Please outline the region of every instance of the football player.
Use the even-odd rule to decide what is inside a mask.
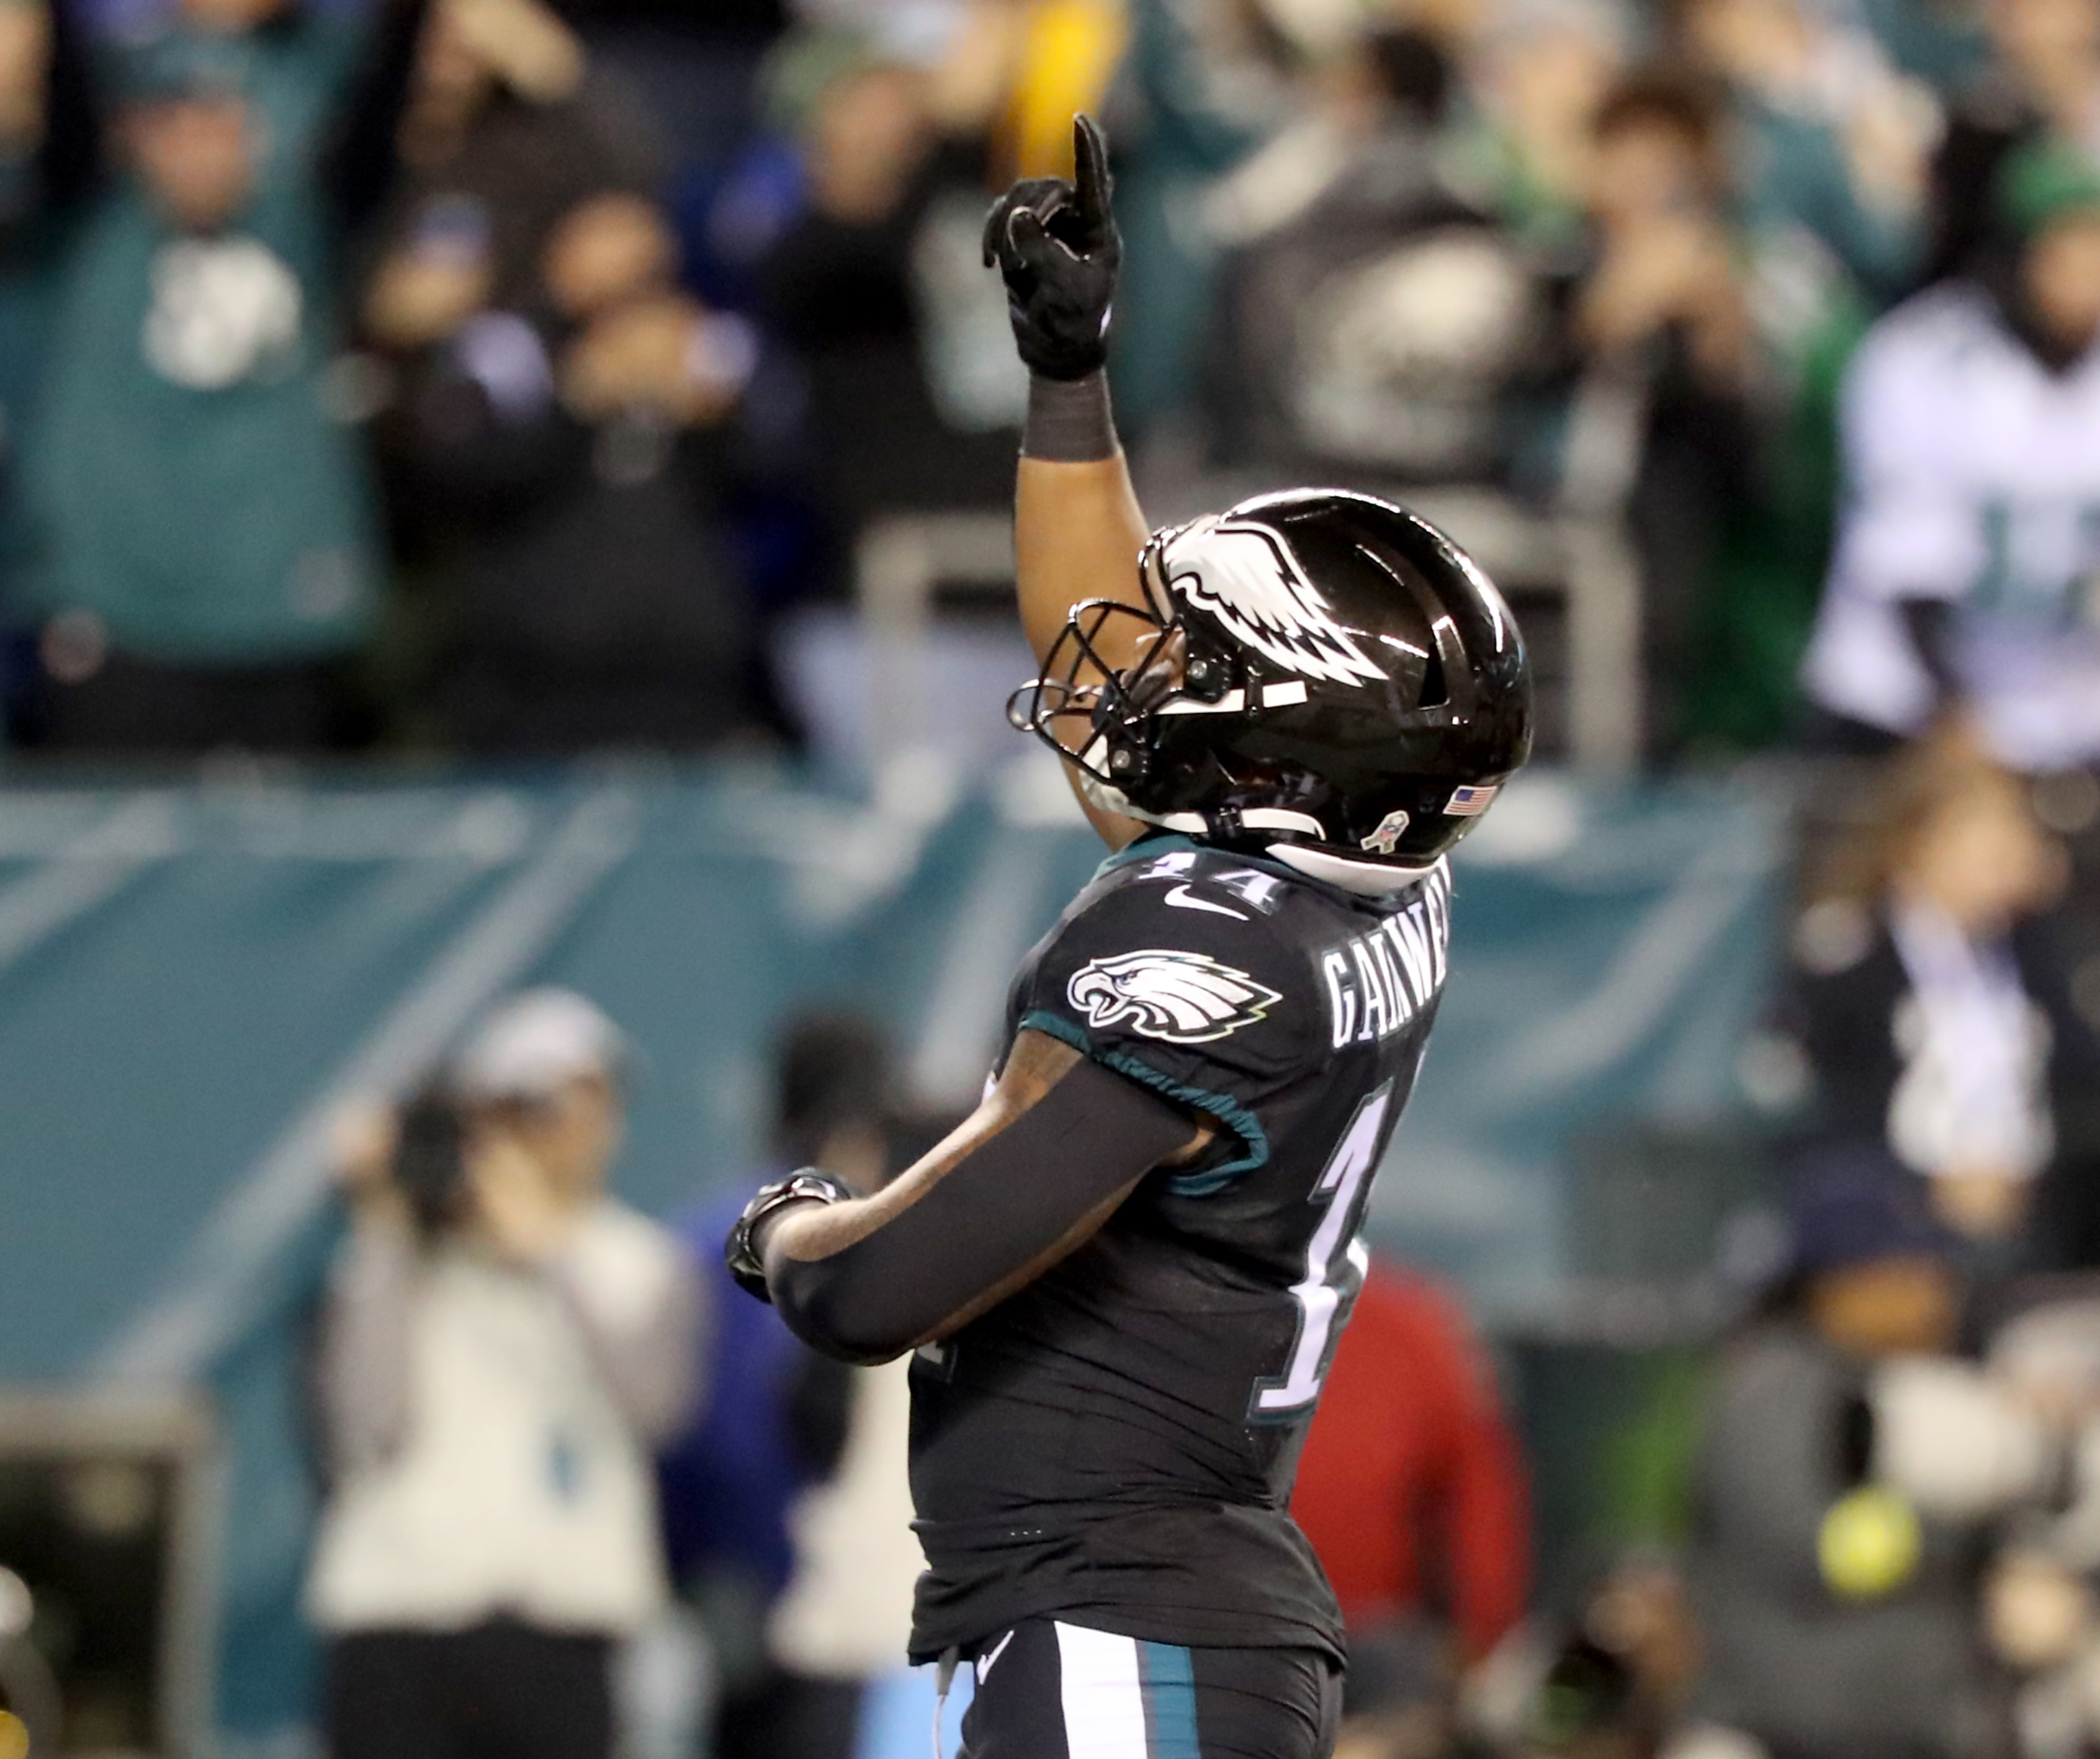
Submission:
[[[1043,676],[1016,696],[1014,718],[1057,748],[1112,855],[1016,976],[1004,1061],[978,1111],[923,1160],[867,1196],[812,1169],[759,1194],[727,1244],[732,1268],[818,1349],[869,1362],[915,1350],[911,1472],[928,1569],[918,1589],[913,1659],[973,1661],[978,1686],[963,1728],[970,1759],[1312,1759],[1332,1744],[1343,1650],[1335,1600],[1287,1509],[1295,1459],[1365,1262],[1357,1238],[1371,1178],[1414,1081],[1445,977],[1450,889],[1445,856],[1528,753],[1530,709],[1524,650],[1509,612],[1481,572],[1436,529],[1384,502],[1331,490],[1277,493],[1148,537],[1111,422],[1102,362],[1119,257],[1103,140],[1079,118],[1074,179],[1022,181],[994,206],[986,232],[1033,382],[1017,488],[1018,593]]]

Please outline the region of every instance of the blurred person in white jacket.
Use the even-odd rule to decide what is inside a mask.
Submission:
[[[1849,368],[1842,404],[1847,504],[1802,682],[1824,718],[1823,741],[1839,749],[1880,750],[1919,732],[1952,706],[1972,712],[1994,757],[2018,771],[2052,771],[2100,765],[2100,599],[2093,593],[2100,541],[2100,170],[2081,150],[2041,143],[2010,154],[1995,179],[1988,208],[1992,245],[1972,274],[1931,287],[1883,317],[1868,334]]]
[[[611,1652],[665,1605],[650,1450],[689,1408],[699,1308],[686,1262],[671,1235],[603,1191],[623,1126],[621,1036],[595,1005],[573,992],[541,988],[501,1004],[463,1050],[442,1088],[346,1130],[341,1167],[353,1225],[333,1275],[320,1332],[314,1401],[331,1483],[307,1590],[308,1611],[329,1637],[324,1718],[333,1759],[600,1759],[612,1750]]]

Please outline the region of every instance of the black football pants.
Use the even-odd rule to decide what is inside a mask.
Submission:
[[[1341,1701],[1341,1674],[1330,1657],[1313,1649],[1190,1648],[1118,1636],[1043,1618],[1026,1621],[986,1646],[977,1660],[976,1694],[962,1721],[962,1759],[1325,1759],[1333,1750]]]

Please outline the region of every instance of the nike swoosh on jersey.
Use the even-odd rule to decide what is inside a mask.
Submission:
[[[1243,921],[1249,920],[1243,913],[1233,908],[1202,899],[1194,895],[1185,883],[1175,886],[1165,895],[1165,903],[1171,906],[1225,915]]]
[[[978,1683],[982,1684],[1013,1637],[1015,1632],[1010,1629],[1008,1633],[985,1654],[977,1658],[975,1668],[976,1677]]]

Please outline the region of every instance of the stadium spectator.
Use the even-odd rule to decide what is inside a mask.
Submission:
[[[1708,1660],[1694,1714],[1749,1736],[1776,1759],[1919,1759],[1968,1753],[1988,1707],[1974,1651],[1974,1606],[1961,1523],[1923,1511],[1899,1478],[1906,1428],[1876,1381],[1891,1361],[1939,1355],[1952,1348],[1962,1296],[1945,1234],[1931,1221],[1917,1186],[1870,1168],[1833,1172],[1805,1186],[1794,1203],[1792,1273],[1771,1310],[1729,1348],[1718,1371],[1697,1469],[1689,1571]]]
[[[227,745],[298,750],[336,745],[354,736],[339,668],[370,631],[383,580],[367,484],[333,378],[338,229],[366,210],[387,175],[387,154],[368,151],[373,129],[389,133],[421,7],[411,0],[382,7],[375,38],[361,15],[319,4],[191,1],[152,36],[112,44],[106,56],[126,175],[108,184],[79,220],[59,268],[40,408],[24,438],[24,484],[31,548],[24,603],[41,619],[46,743],[73,750],[194,751]]]
[[[1514,397],[1525,376],[1542,368],[1546,330],[1546,289],[1518,245],[1490,216],[1458,197],[1442,170],[1437,144],[1451,96],[1452,68],[1436,42],[1418,30],[1370,33],[1327,69],[1313,107],[1220,184],[1206,205],[1215,235],[1236,246],[1220,269],[1207,413],[1213,448],[1224,462],[1340,476],[1360,485],[1507,480]]]
[[[2063,140],[2100,148],[2100,25],[2092,8],[2075,0],[1993,0],[1982,11],[1997,59],[1992,74],[2008,95],[2040,117],[2050,131]]]
[[[1189,223],[1213,183],[1288,118],[1295,90],[1276,38],[1258,8],[1215,0],[1191,6],[1169,0],[1132,0],[1128,46],[1110,100],[1119,223],[1127,241],[1118,315],[1111,338],[1111,366],[1119,422],[1127,435],[1140,440],[1156,423],[1188,415],[1198,381],[1210,316],[1217,246],[1207,228]]]
[[[1826,566],[1835,492],[1834,382],[1868,316],[1853,276],[1833,251],[1758,184],[1776,170],[1771,156],[1749,149],[1724,88],[1679,72],[1623,72],[1642,21],[1609,0],[1511,0],[1485,36],[1476,58],[1483,120],[1462,133],[1455,160],[1463,177],[1480,179],[1496,210],[1546,263],[1572,261],[1577,285],[1569,367],[1597,396],[1522,400],[1507,417],[1521,486],[1604,506],[1626,496],[1646,590],[1651,752],[1754,749],[1787,737],[1799,715],[1796,671]],[[1595,417],[1636,401],[1633,457],[1611,440],[1617,422]]]
[[[86,192],[99,168],[95,120],[70,11],[54,12],[44,0],[9,0],[0,7],[0,705],[12,710],[20,704],[34,671],[30,647],[19,639],[11,587],[24,548],[17,506],[19,441],[46,345],[45,323],[52,247],[65,214]]]
[[[330,1284],[316,1359],[315,1398],[331,1485],[307,1587],[308,1611],[329,1639],[324,1717],[333,1759],[466,1751],[514,1759],[607,1759],[612,1749],[610,1663],[614,1642],[644,1625],[665,1599],[649,1452],[689,1409],[698,1324],[695,1290],[673,1240],[603,1191],[620,1132],[623,1045],[609,1020],[580,995],[542,988],[499,1005],[463,1050],[443,1094],[412,1103],[397,1119],[368,1118],[346,1135],[342,1173],[353,1225]]]
[[[1588,188],[1593,118],[1625,69],[1635,21],[1611,0],[1509,0],[1497,12],[1473,59],[1474,80],[1483,114],[1464,140],[1462,161],[1471,171],[1476,161],[1496,211],[1524,237],[1546,248],[1573,243],[1580,237]]]
[[[1760,232],[1783,235],[1794,251],[1819,250],[1874,294],[1893,294],[1905,287],[1914,268],[1919,242],[1928,150],[1940,123],[1937,107],[1926,87],[1899,77],[1873,36],[1860,25],[1801,0],[1679,0],[1675,24],[1689,62],[1722,81],[1729,95],[1737,183],[1749,225]]]
[[[1524,1616],[1529,1583],[1529,1503],[1518,1446],[1501,1411],[1492,1373],[1453,1297],[1424,1279],[1374,1262],[1336,1353],[1300,1463],[1291,1509],[1333,1584],[1348,1629],[1352,1660],[1344,1715],[1378,1726],[1416,1718],[1434,1724],[1449,1705],[1452,1664],[1479,1664]]]
[[[977,0],[955,9],[960,16],[946,55],[952,83],[958,53],[975,57],[986,74],[994,75],[997,91],[986,114],[994,142],[993,183],[1011,177],[1061,175],[1069,167],[1071,117],[1079,112],[1099,113],[1128,40],[1126,0]]]
[[[1686,689],[1709,621],[1730,531],[1760,505],[1759,420],[1751,397],[1763,363],[1739,263],[1745,242],[1733,222],[1721,115],[1701,83],[1666,70],[1630,74],[1607,95],[1594,118],[1586,199],[1590,225],[1586,263],[1574,292],[1571,320],[1582,371],[1633,388],[1643,406],[1626,508],[1642,577],[1641,623],[1648,750],[1665,755],[1678,748],[1687,718]]]
[[[0,439],[11,446],[12,430],[24,407],[17,388],[30,350],[17,312],[37,226],[55,193],[48,186],[69,170],[77,179],[81,168],[57,166],[55,133],[67,126],[55,86],[80,69],[68,65],[63,50],[71,35],[69,15],[55,15],[44,0],[10,0],[0,7],[0,290],[8,303],[0,332],[0,416],[7,419]]]
[[[2096,1571],[2100,1571],[2100,1479],[2093,1472],[2100,1438],[2100,1306],[2091,1277],[2039,1277],[2016,1288],[2011,1310],[1990,1336],[1986,1361],[1992,1381],[2034,1420],[2055,1466],[2045,1479],[2049,1493],[2033,1500],[2000,1527],[1997,1550],[1983,1578],[1983,1628],[1991,1652],[2009,1674],[2018,1759],[2051,1759],[2090,1749],[2100,1735],[2100,1706],[2085,1684],[2100,1654],[2100,1604],[2095,1598]]]
[[[2087,510],[2100,484],[2100,172],[2080,152],[2044,144],[2007,158],[1993,183],[1994,254],[1970,276],[1935,286],[1880,320],[1860,349],[1843,393],[1846,508],[1803,678],[1824,719],[1820,737],[1843,749],[1886,749],[1956,704],[1968,705],[1997,757],[2022,770],[2062,769],[2100,761],[2100,632],[2087,600],[2098,550]]]
[[[908,1630],[911,1589],[923,1563],[912,1536],[901,1425],[909,1399],[899,1365],[858,1371],[817,1354],[793,1337],[771,1308],[744,1298],[726,1271],[721,1244],[757,1185],[804,1165],[821,1165],[865,1190],[879,1187],[889,1169],[889,1081],[886,1047],[873,1028],[850,1015],[814,1013],[790,1024],[776,1053],[773,1158],[763,1177],[698,1209],[680,1230],[708,1300],[708,1399],[660,1457],[659,1470],[667,1547],[678,1588],[696,1604],[708,1632],[718,1693],[711,1751],[720,1759],[847,1759],[854,1752],[866,1677],[902,1656]]]
[[[1992,53],[1955,88],[1948,105],[1948,126],[1933,161],[1930,241],[1925,277],[1929,282],[1972,272],[1992,243],[1992,185],[2007,153],[2023,143],[2048,137],[2093,149],[2100,144],[2100,11],[2082,0],[1992,0],[1979,9]]]
[[[940,102],[933,73],[880,39],[823,33],[789,41],[774,73],[781,106],[794,120],[806,199],[757,265],[761,314],[801,364],[808,393],[801,426],[818,499],[847,537],[871,515],[898,508],[995,506],[1008,491],[1014,445],[1011,430],[965,431],[943,413],[928,372],[929,338],[920,271],[943,192],[965,188],[971,248],[982,216],[983,118]]]
[[[11,197],[15,181],[25,176],[43,139],[51,21],[47,7],[29,0],[12,0],[0,15],[0,165],[5,165]]]
[[[1856,820],[1813,857],[1806,904],[1794,926],[1776,1024],[1806,1075],[1810,1107],[1800,1154],[1874,1156],[1931,1182],[1933,1206],[1945,1222],[1967,1235],[2000,1238],[2018,1228],[2033,1186],[2056,1147],[2051,1077],[2078,1079],[2082,1031],[2059,997],[2062,981],[2045,923],[2032,921],[2060,879],[2061,856],[2033,820],[2022,789],[1956,728],[1912,748],[1883,776]]]
[[[445,0],[426,36],[402,139],[408,173],[382,226],[364,321],[391,391],[375,427],[405,557],[429,591],[426,630],[435,647],[436,729],[449,745],[477,753],[557,752],[606,745],[703,746],[748,725],[755,662],[740,572],[723,523],[738,398],[751,369],[754,343],[743,324],[708,312],[677,287],[675,240],[651,197],[656,154],[623,92],[590,73],[575,37],[533,0]]]
[[[1071,117],[1075,112],[1097,109],[1116,71],[1127,38],[1125,0],[796,0],[792,8],[809,40],[858,45],[933,70],[935,109],[985,124],[995,137],[996,178],[1051,175],[1069,166]]]

